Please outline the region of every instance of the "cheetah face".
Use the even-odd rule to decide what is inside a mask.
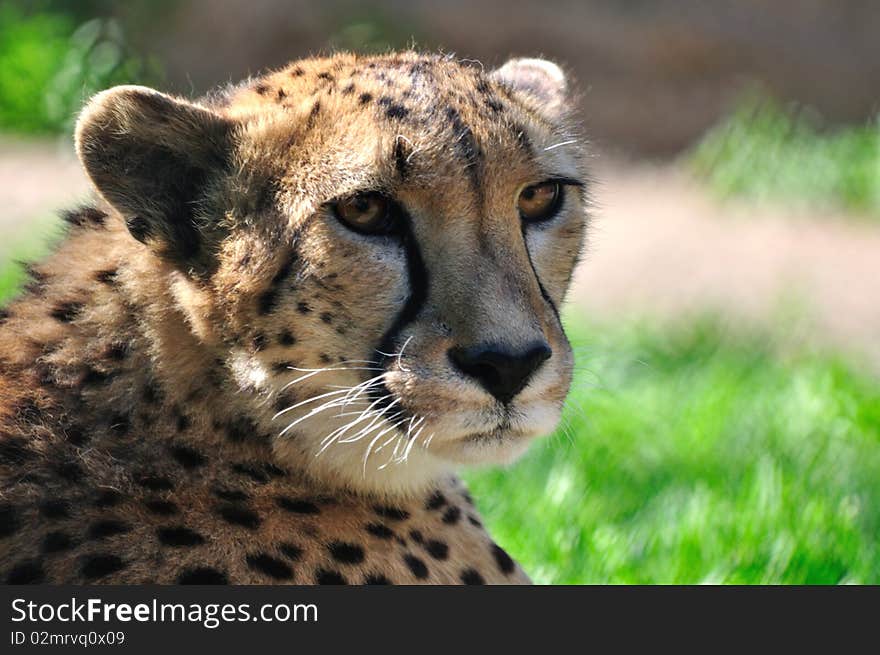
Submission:
[[[419,489],[459,464],[507,462],[523,452],[533,438],[554,430],[571,380],[573,359],[558,313],[581,247],[586,221],[582,149],[567,127],[566,80],[557,66],[541,60],[514,60],[492,73],[450,59],[408,53],[369,58],[345,55],[301,62],[193,105],[140,87],[118,87],[98,96],[85,111],[78,127],[78,151],[100,193],[117,209],[132,234],[169,274],[169,287],[201,342],[225,365],[235,392],[251,395],[255,419],[275,429],[277,456],[331,483],[389,493]]]

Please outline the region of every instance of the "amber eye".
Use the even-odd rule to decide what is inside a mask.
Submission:
[[[562,195],[559,182],[546,182],[527,187],[520,194],[517,205],[521,216],[524,220],[533,222],[546,220],[552,217],[558,210]]]
[[[338,201],[333,204],[334,213],[345,225],[356,231],[368,234],[390,234],[396,226],[394,201],[379,193],[373,192],[365,192],[348,197]]]

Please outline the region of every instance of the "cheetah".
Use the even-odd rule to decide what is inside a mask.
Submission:
[[[528,575],[491,537],[458,474],[460,467],[512,462],[538,437],[553,432],[571,381],[574,358],[558,312],[582,248],[589,217],[585,148],[573,123],[570,83],[558,65],[539,59],[513,59],[494,71],[452,56],[409,51],[368,56],[344,53],[303,60],[191,101],[139,86],[117,86],[92,97],[77,120],[74,147],[96,193],[88,204],[64,213],[66,235],[44,261],[29,268],[30,282],[2,312],[0,342],[0,575],[5,583],[224,584],[528,584]]]

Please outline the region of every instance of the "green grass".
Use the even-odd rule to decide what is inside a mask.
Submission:
[[[98,17],[83,21],[75,7],[61,3],[50,9],[35,3],[15,2],[0,0],[0,127],[1,131],[28,134],[51,133],[70,133],[75,117],[86,99],[97,91],[115,84],[152,82],[161,78],[160,69],[155,61],[133,55],[118,21]]]
[[[880,120],[861,126],[850,126],[834,130],[821,130],[818,120],[808,112],[786,109],[772,101],[751,96],[727,119],[709,132],[689,155],[691,163],[699,175],[722,197],[744,197],[759,201],[769,200],[804,207],[838,207],[880,215]]]
[[[475,472],[467,476],[491,531],[540,583],[880,583],[880,386],[834,358],[813,355],[781,356],[767,339],[728,335],[707,321],[676,328],[629,327],[607,330],[573,327],[575,340],[591,347],[582,354],[564,430],[539,444],[513,469]]]

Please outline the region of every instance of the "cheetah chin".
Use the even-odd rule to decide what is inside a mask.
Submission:
[[[569,83],[559,66],[539,59],[514,59],[495,70],[449,56],[402,52],[376,56],[345,54],[304,60],[191,101],[139,86],[118,86],[92,97],[76,123],[76,151],[97,195],[91,203],[65,213],[67,235],[46,260],[29,268],[29,284],[0,317],[0,571],[7,582],[222,583],[526,582],[524,572],[489,536],[456,473],[461,466],[509,463],[556,426],[572,377],[573,355],[558,315],[585,237],[589,210],[585,148],[572,125]]]

